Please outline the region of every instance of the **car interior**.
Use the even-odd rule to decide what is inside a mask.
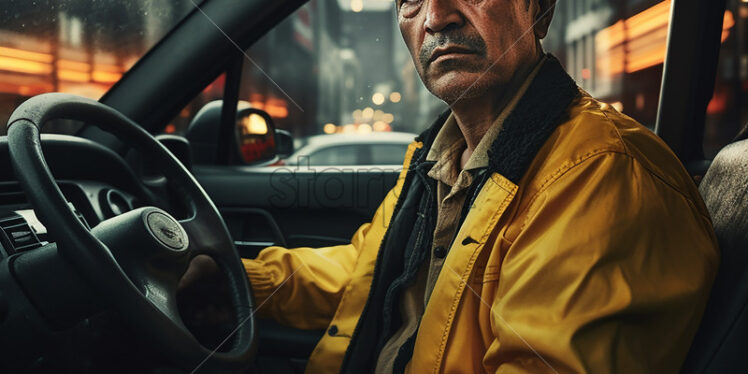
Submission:
[[[99,101],[58,93],[37,95],[15,108],[0,143],[0,372],[76,372],[221,373],[225,372],[300,373],[323,331],[299,330],[254,317],[255,304],[239,257],[252,258],[265,246],[318,247],[348,243],[353,232],[369,219],[401,171],[368,165],[324,169],[267,167],[294,151],[289,134],[275,128],[272,118],[262,111],[242,108],[238,101],[238,83],[245,49],[306,2],[302,0],[211,0],[200,3],[127,72]],[[696,180],[712,217],[721,250],[721,264],[704,317],[683,369],[683,373],[741,372],[742,354],[748,342],[748,134],[742,132],[712,160],[706,160],[702,147],[705,114],[714,86],[726,0],[695,1],[674,0],[655,132],[666,141]],[[185,136],[157,135],[196,95],[223,73],[227,78],[222,102],[195,116]],[[178,291],[179,280],[191,260],[202,254],[214,258],[222,271],[192,291],[200,294],[198,306]],[[60,119],[84,122],[76,136],[40,133],[41,126]]]

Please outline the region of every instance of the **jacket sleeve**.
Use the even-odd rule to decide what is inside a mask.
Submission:
[[[345,287],[349,282],[360,249],[369,230],[371,223],[366,223],[359,228],[354,235],[350,244],[321,248],[302,248],[288,249],[280,247],[269,247],[263,250],[256,259],[242,259],[251,284],[259,316],[274,319],[281,323],[301,329],[321,329],[326,327],[334,314]]]
[[[523,227],[506,249],[495,299],[491,308],[491,320],[494,339],[483,360],[487,368],[496,368],[495,373],[677,373],[686,355],[700,320],[718,264],[718,250],[710,220],[700,204],[693,201],[699,198],[694,186],[683,193],[649,171],[628,155],[617,153],[602,153],[569,169],[539,192],[521,217]]]
[[[280,247],[269,247],[262,250],[256,259],[242,259],[246,271],[249,277],[255,300],[258,316],[271,318],[283,324],[302,329],[319,329],[326,328],[336,312],[346,286],[350,283],[353,272],[362,250],[377,250],[388,225],[403,184],[411,158],[416,149],[423,145],[419,142],[414,142],[409,145],[405,158],[404,165],[396,184],[385,197],[375,213],[370,223],[363,224],[352,237],[350,244],[321,248],[302,248],[288,249]]]

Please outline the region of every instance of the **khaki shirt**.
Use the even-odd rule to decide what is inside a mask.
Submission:
[[[501,131],[502,124],[512,111],[527,89],[545,60],[541,59],[512,97],[483,137],[466,163],[464,168],[460,170],[460,161],[467,144],[453,114],[449,116],[437,135],[425,160],[436,162],[427,175],[437,181],[438,211],[431,252],[428,263],[423,265],[417,275],[415,283],[404,291],[401,299],[400,310],[404,322],[383,347],[377,362],[375,373],[392,373],[395,359],[400,348],[416,331],[420,320],[442,267],[453,238],[457,231],[463,206],[467,197],[468,190],[478,170],[488,168],[488,150]]]

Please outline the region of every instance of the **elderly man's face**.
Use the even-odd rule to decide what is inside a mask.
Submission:
[[[533,30],[534,17],[537,12],[535,4],[528,6],[527,0],[396,0],[399,26],[415,63],[418,72],[428,89],[435,95],[450,104],[459,98],[475,97],[493,88],[508,83],[516,71],[537,58],[536,36]]]

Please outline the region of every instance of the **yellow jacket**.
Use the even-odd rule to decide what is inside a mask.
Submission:
[[[705,206],[687,172],[659,138],[627,116],[581,92],[569,108],[568,117],[552,132],[517,185],[498,173],[493,173],[476,198],[446,259],[422,319],[408,373],[678,373],[698,326],[718,264],[717,244]],[[262,251],[257,259],[244,261],[261,315],[301,329],[329,329],[310,357],[307,373],[337,373],[368,295],[378,251],[396,203],[411,156],[422,143],[411,143],[397,185],[389,192],[372,219],[355,233],[350,244],[319,249],[270,247]],[[462,242],[468,235],[476,241]]]

